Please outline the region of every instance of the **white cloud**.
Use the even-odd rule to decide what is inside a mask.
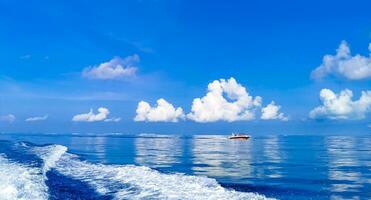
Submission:
[[[48,115],[43,115],[45,116],[39,116],[27,118],[25,121],[28,122],[39,121],[43,121],[47,119],[48,117]]]
[[[309,117],[315,119],[326,119],[324,118],[333,119],[354,119],[352,120],[360,119],[364,119],[367,113],[371,112],[371,91],[363,91],[359,99],[355,101],[352,100],[353,94],[351,90],[346,89],[340,92],[340,94],[336,94],[332,91],[328,89],[322,89],[320,93],[320,98],[323,105],[315,108],[309,113]]]
[[[109,61],[107,62],[102,63],[97,66],[89,67],[84,69],[82,73],[83,77],[89,78],[92,79],[100,79],[104,80],[115,79],[120,79],[126,77],[134,76],[137,70],[136,64],[139,62],[139,56],[135,54],[133,56],[129,56],[125,58],[115,57]]]
[[[94,113],[92,109],[91,109],[89,113],[80,114],[76,115],[72,118],[72,121],[77,121],[77,122],[81,121],[86,122],[91,122],[102,121],[106,119],[109,114],[110,113],[108,109],[103,107],[100,107],[97,114]]]
[[[157,104],[155,107],[151,107],[150,104],[144,101],[139,102],[136,111],[136,115],[134,119],[134,121],[140,121],[161,122],[177,122],[184,117],[183,109],[180,107],[176,108],[165,100],[161,98],[157,100]]]
[[[338,76],[344,77],[351,80],[357,80],[369,78],[371,77],[371,42],[368,48],[370,52],[370,56],[363,56],[358,54],[354,56],[351,55],[350,49],[348,45],[345,41],[342,41],[337,51],[336,55],[325,55],[323,58],[323,63],[317,68],[312,72],[312,77],[316,79],[320,79],[330,74]]]
[[[277,119],[279,120],[286,121],[289,119],[284,114],[279,112],[279,111],[281,107],[282,106],[276,105],[274,101],[273,101],[265,107],[261,109],[262,115],[261,114],[261,119],[266,120],[273,120]]]
[[[196,98],[193,100],[191,112],[187,116],[188,118],[197,122],[212,122],[221,120],[230,122],[234,121],[243,120],[251,120],[255,118],[255,112],[256,108],[261,106],[262,99],[258,96],[254,98],[247,93],[246,89],[242,85],[238,84],[234,78],[227,79],[229,80],[222,79],[214,81],[208,85],[208,92],[204,97],[200,98]]]
[[[11,114],[6,115],[0,116],[0,121],[4,121],[10,123],[14,122],[16,119],[15,115]]]
[[[103,120],[106,122],[117,122],[121,121],[121,118],[117,118],[113,117],[114,118],[110,118]]]

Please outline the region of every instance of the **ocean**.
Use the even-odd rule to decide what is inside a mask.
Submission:
[[[0,200],[22,199],[26,200],[59,199],[251,199],[296,199],[371,199],[371,136],[279,136],[254,136],[246,141],[229,140],[226,135],[176,135],[142,134],[137,135],[123,134],[88,135],[78,134],[0,134]]]

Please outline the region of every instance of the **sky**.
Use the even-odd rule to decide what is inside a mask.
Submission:
[[[18,1],[2,0],[0,7],[0,132],[45,133],[137,133],[212,134],[236,132],[246,132],[256,134],[369,134],[371,130],[371,49],[371,2],[366,0],[341,1],[241,1],[146,0],[110,1]]]

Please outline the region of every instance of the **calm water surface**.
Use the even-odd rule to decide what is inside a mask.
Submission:
[[[282,199],[371,199],[371,136],[277,136],[253,137],[247,141],[228,140],[226,136],[214,135],[204,135],[184,136],[143,134],[139,135],[109,135],[105,136],[53,135],[2,134],[0,138],[0,155],[13,162],[28,166],[33,162],[37,163],[37,159],[32,157],[29,149],[40,147],[48,147],[52,144],[58,144],[68,148],[67,152],[79,158],[81,162],[66,159],[64,163],[56,164],[56,169],[67,162],[74,163],[68,166],[62,166],[60,171],[53,170],[54,165],[49,168],[53,169],[46,173],[47,179],[46,187],[49,193],[53,192],[51,188],[56,187],[54,196],[49,194],[48,199],[61,199],[65,197],[72,199],[80,192],[67,189],[60,191],[61,185],[54,185],[53,180],[63,179],[66,184],[76,184],[86,192],[86,199],[96,197],[109,199],[118,197],[110,194],[118,194],[124,188],[118,183],[117,188],[109,189],[111,193],[103,191],[103,186],[115,187],[114,182],[104,183],[102,179],[93,178],[94,166],[104,166],[105,172],[113,173],[110,167],[131,165],[146,166],[157,171],[162,175],[178,173],[209,177],[208,181],[215,179],[222,187],[236,191],[241,195],[245,193],[256,193],[268,197]],[[144,194],[137,192],[146,189],[149,184],[143,184],[140,189],[126,189],[124,193],[120,194],[122,199],[133,197],[137,198]],[[167,194],[167,187],[159,192],[143,196],[143,199],[164,198],[163,194]],[[71,169],[78,167],[86,171],[77,173]],[[182,181],[188,176],[179,176],[175,183]],[[27,150],[20,150],[19,146],[29,146]],[[249,196],[239,196],[235,199],[247,199]],[[123,169],[119,173],[127,172],[131,169]],[[219,198],[229,194],[220,193]],[[172,176],[164,176],[164,179],[169,178],[176,178]],[[187,188],[192,185],[183,185],[182,188]],[[81,184],[90,181],[92,184]],[[97,191],[97,196],[92,195]],[[95,171],[102,169],[98,167]],[[66,170],[69,166],[71,170]],[[179,187],[175,185],[170,187]]]

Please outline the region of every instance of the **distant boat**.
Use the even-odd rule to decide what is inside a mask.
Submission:
[[[245,140],[249,139],[251,137],[249,135],[241,134],[234,134],[233,132],[232,136],[228,137],[228,139],[232,139]]]

